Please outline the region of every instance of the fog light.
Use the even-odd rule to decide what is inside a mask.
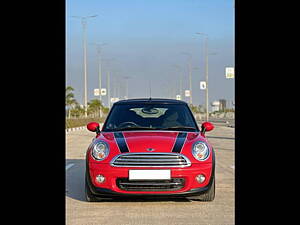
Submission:
[[[204,175],[202,174],[198,175],[197,174],[196,179],[198,183],[203,183],[205,180],[206,179]]]
[[[97,175],[96,177],[96,181],[99,183],[103,183],[105,181],[105,177],[102,175]]]

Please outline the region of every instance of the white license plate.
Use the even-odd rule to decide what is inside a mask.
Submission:
[[[170,180],[171,178],[171,170],[129,170],[129,180]]]

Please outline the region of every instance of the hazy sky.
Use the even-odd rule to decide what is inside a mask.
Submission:
[[[67,85],[71,85],[75,90],[75,98],[83,104],[83,53],[82,26],[79,19],[72,18],[72,16],[85,16],[98,14],[98,16],[88,20],[87,31],[87,40],[88,100],[99,97],[93,96],[93,89],[98,87],[97,51],[92,42],[107,43],[102,49],[102,58],[115,58],[109,63],[103,61],[102,76],[103,89],[107,87],[107,70],[111,71],[111,97],[123,97],[126,93],[126,82],[123,76],[129,76],[129,98],[149,97],[149,84],[151,80],[151,97],[158,97],[175,98],[180,89],[180,76],[182,76],[182,90],[189,89],[188,64],[188,56],[182,53],[190,53],[192,65],[192,81],[193,105],[205,104],[205,91],[199,89],[199,82],[205,80],[204,55],[204,37],[194,33],[199,32],[207,33],[209,37],[209,52],[218,54],[209,56],[209,102],[223,98],[229,101],[234,100],[234,79],[225,79],[225,67],[234,65],[234,13],[233,0],[66,0],[66,39]],[[107,106],[107,98],[103,96],[103,101]],[[173,65],[179,65],[179,70]],[[182,99],[188,101],[188,98]]]

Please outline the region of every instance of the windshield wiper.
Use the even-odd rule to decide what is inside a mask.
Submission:
[[[176,126],[172,127],[162,128],[162,130],[189,130],[196,131],[196,128],[195,127],[183,126]]]
[[[153,130],[158,128],[150,127],[135,126],[132,127],[125,127],[112,129],[111,131],[115,131],[128,130]]]

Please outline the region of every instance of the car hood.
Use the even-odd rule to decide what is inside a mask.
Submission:
[[[187,144],[195,141],[195,139],[205,139],[197,132],[192,132],[170,131],[125,131],[123,132],[103,132],[100,138],[112,143],[112,145],[116,146],[121,153],[126,152],[176,152],[180,152]]]

